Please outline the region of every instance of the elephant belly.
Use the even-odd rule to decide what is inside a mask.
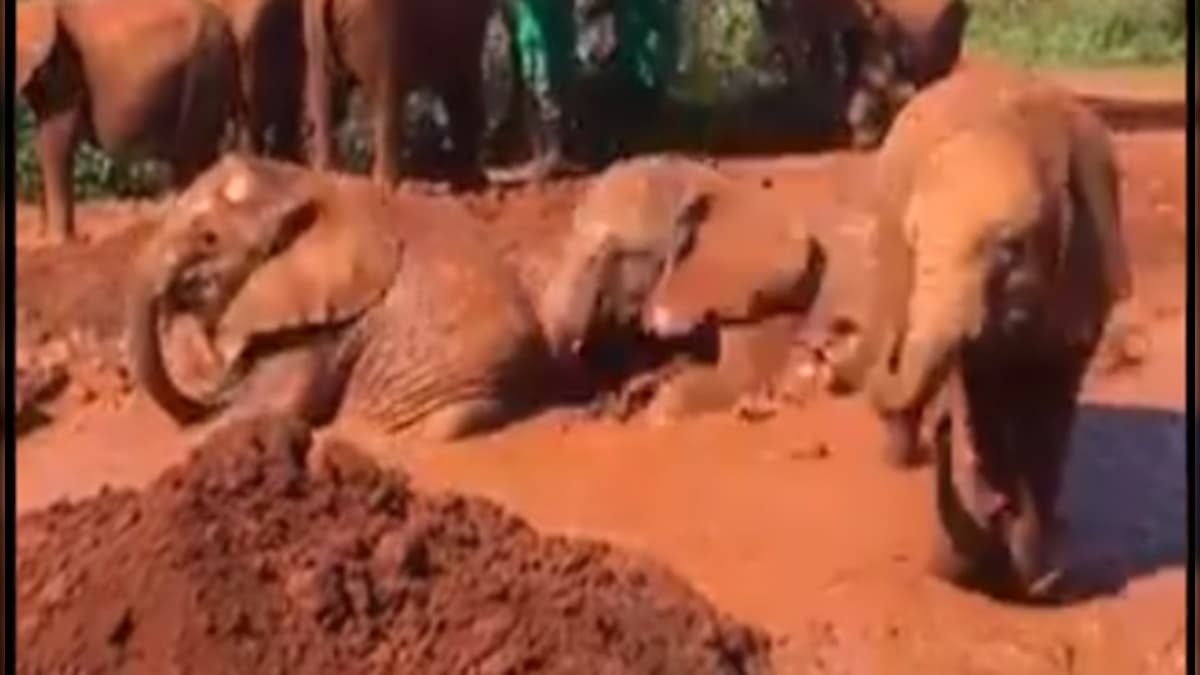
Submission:
[[[166,72],[151,80],[134,85],[125,90],[113,90],[102,95],[97,95],[93,102],[91,121],[94,143],[114,155],[142,158],[166,158],[171,156],[180,139],[179,134],[188,134],[187,130],[179,128],[183,73]]]

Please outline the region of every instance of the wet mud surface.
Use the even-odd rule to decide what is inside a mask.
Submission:
[[[1062,504],[1070,573],[1085,582],[1081,596],[1057,608],[1032,608],[1006,604],[943,584],[927,574],[923,563],[933,534],[931,474],[889,469],[879,456],[880,431],[856,400],[811,397],[763,415],[741,415],[728,410],[661,420],[651,410],[623,420],[555,408],[494,435],[454,445],[396,444],[347,422],[320,435],[351,438],[383,465],[401,468],[420,493],[480,495],[527,520],[544,538],[493,508],[463,497],[459,515],[442,513],[447,498],[421,502],[424,516],[506,541],[493,555],[551,560],[559,534],[599,539],[672,569],[716,607],[772,635],[775,672],[958,675],[994,673],[1185,673],[1186,452],[1185,424],[1186,140],[1181,128],[1153,128],[1119,133],[1125,234],[1134,262],[1138,322],[1146,342],[1131,358],[1101,359],[1088,377]],[[46,530],[58,518],[62,532],[129,532],[171,548],[209,550],[199,522],[187,523],[191,489],[202,503],[224,493],[197,476],[222,474],[224,464],[181,464],[202,433],[180,431],[130,385],[120,361],[121,294],[129,260],[150,226],[137,223],[142,205],[88,204],[79,210],[86,241],[62,247],[42,247],[32,234],[37,208],[22,205],[18,215],[18,361],[37,391],[37,372],[58,368],[65,374],[47,394],[38,393],[16,456],[18,511],[30,514],[18,527],[22,621],[52,624],[45,585],[64,569],[107,569],[95,590],[102,613],[68,615],[85,628],[77,635],[22,624],[17,631],[47,630],[32,652],[47,665],[75,648],[115,659],[106,631],[126,625],[127,590],[156,582],[220,595],[211,605],[221,636],[237,632],[240,611],[260,630],[289,622],[318,664],[342,663],[340,649],[389,649],[368,628],[403,624],[403,611],[343,628],[358,640],[332,647],[314,614],[287,614],[282,580],[271,593],[239,595],[263,582],[251,573],[258,542],[237,524],[246,513],[273,512],[294,525],[305,499],[286,507],[267,497],[274,479],[265,472],[260,493],[226,499],[229,517],[213,512],[214,529],[236,553],[227,564],[247,566],[219,581],[169,568],[133,587],[115,571],[141,572],[157,559],[119,536],[100,542]],[[849,154],[723,159],[718,165],[815,229],[841,228],[858,197],[865,157]],[[469,208],[488,222],[528,286],[543,282],[586,178],[464,197]],[[634,622],[670,615],[658,630],[682,645],[721,623],[716,612],[674,580],[644,614],[632,606],[598,608]],[[297,656],[249,638],[250,650],[204,648],[204,619],[146,602],[134,609],[139,621],[214,659],[269,658],[280,665]],[[372,533],[361,560],[299,526],[275,539],[271,560],[290,571],[304,557],[365,570],[380,546]],[[620,554],[584,547],[587,573],[557,577],[546,569],[511,583],[540,608],[552,607],[561,584],[607,569],[631,570]],[[311,491],[345,500],[347,511],[312,524],[352,532],[383,528],[389,517],[364,505],[353,484],[308,477]],[[590,632],[571,638],[501,618],[484,633],[508,622],[534,646],[553,656],[564,645],[587,650],[599,638]],[[851,264],[833,275],[838,305],[820,311],[852,313],[866,276]],[[742,257],[747,265],[772,251],[755,249],[754,223],[743,223]],[[149,659],[168,659],[134,630],[127,639]],[[454,542],[437,540],[431,547],[481,565]],[[861,245],[853,226],[832,234],[847,251]],[[597,593],[636,599],[647,595],[620,583]],[[738,672],[706,669],[702,648],[682,672]],[[454,602],[476,602],[480,588],[462,588]],[[347,591],[343,609],[354,615],[357,591]],[[63,498],[89,501],[50,507]],[[409,583],[394,573],[383,581]]]

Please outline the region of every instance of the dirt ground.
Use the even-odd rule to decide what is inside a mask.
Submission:
[[[384,461],[402,466],[423,489],[448,488],[495,499],[545,532],[592,536],[653,557],[680,574],[720,608],[781,638],[776,657],[779,672],[903,675],[1185,673],[1186,441],[1185,437],[1186,203],[1184,129],[1177,127],[1123,131],[1118,138],[1126,237],[1132,249],[1138,307],[1150,348],[1139,364],[1111,371],[1098,367],[1088,380],[1062,506],[1067,520],[1067,553],[1073,573],[1092,582],[1092,593],[1063,607],[1038,609],[1008,605],[945,585],[926,574],[923,558],[933,532],[931,478],[927,471],[900,472],[884,466],[878,454],[879,429],[856,401],[819,398],[754,423],[723,412],[666,425],[586,419],[570,410],[552,410],[490,436],[450,446],[371,444]],[[103,486],[143,487],[183,457],[186,437],[127,383],[118,362],[122,279],[154,205],[88,204],[80,211],[84,243],[44,248],[31,235],[38,211],[25,205],[18,211],[18,361],[66,364],[59,392],[42,406],[45,414],[18,442],[17,511],[30,512],[63,498],[93,495]],[[492,224],[531,285],[543,278],[583,179],[465,198],[471,208]],[[853,199],[865,158],[845,153],[809,157],[738,158],[718,161],[726,171],[767,191],[785,213],[811,214]],[[1136,89],[1136,72],[1116,78]]]

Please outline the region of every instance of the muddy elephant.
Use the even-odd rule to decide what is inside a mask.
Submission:
[[[238,47],[242,97],[245,102],[247,150],[255,153],[299,161],[303,156],[302,110],[305,55],[304,49],[301,0],[212,0],[224,13],[230,22]]]
[[[873,146],[881,140],[893,116],[916,90],[947,74],[959,61],[969,10],[964,0],[835,0],[827,3],[810,0],[756,0],[769,39],[790,73],[807,72],[830,97],[834,115],[842,117],[856,146]]]
[[[527,410],[549,388],[542,379],[550,359],[535,311],[513,273],[487,243],[471,216],[455,204],[442,201],[402,201],[364,177],[336,177],[276,161],[229,155],[201,177],[170,206],[161,229],[141,255],[129,300],[126,342],[132,374],[159,406],[182,424],[196,423],[230,407],[253,412],[265,407],[321,424],[346,411],[376,430],[398,437],[449,440],[495,428]],[[212,347],[221,373],[214,386],[186,388],[165,364],[161,323],[184,314],[195,318]]]
[[[938,508],[948,539],[936,559],[938,572],[960,581],[978,574],[1004,574],[1016,592],[1040,595],[1055,576],[1049,554],[1057,498],[1081,381],[1114,307],[1132,294],[1129,266],[1119,227],[1118,174],[1110,135],[1098,117],[1059,89],[1013,69],[983,66],[959,71],[922,92],[902,111],[879,156],[875,302],[856,355],[839,369],[840,384],[863,385],[889,431],[889,455],[894,462],[912,464],[925,410],[953,378],[960,378],[972,461],[970,486],[960,491],[949,478],[949,452],[938,452]]]
[[[160,159],[171,165],[175,184],[184,185],[218,157],[228,120],[241,120],[236,47],[229,24],[217,8],[203,0],[30,0],[17,5],[16,88],[29,104],[35,116],[35,143],[43,178],[45,226],[54,234],[69,239],[74,233],[72,174],[74,153],[80,141],[91,141],[114,156]]]
[[[453,146],[450,166],[454,179],[472,184],[483,176],[479,169],[480,143],[484,125],[481,64],[486,25],[494,9],[494,0],[465,0],[450,3],[439,0],[302,0],[306,54],[305,107],[311,134],[310,162],[316,169],[330,169],[334,160],[333,129],[335,115],[348,86],[359,86],[371,118],[373,155],[372,177],[379,183],[392,183],[399,179],[405,104],[409,94],[419,88],[430,87],[442,98],[448,114]]]
[[[576,207],[560,264],[542,296],[541,311],[551,349],[560,357],[578,354],[586,337],[624,328],[639,330],[646,299],[672,263],[688,253],[698,226],[707,219],[713,198],[725,188],[729,179],[707,165],[678,157],[661,155],[641,157],[617,163],[595,180]]]

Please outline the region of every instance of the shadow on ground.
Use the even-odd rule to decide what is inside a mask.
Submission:
[[[1187,562],[1187,511],[1186,416],[1181,412],[1167,409],[1089,404],[1082,407],[1076,421],[1071,458],[1067,468],[1061,509],[1067,523],[1063,551],[1080,585],[1079,594],[1087,596],[1120,592],[1127,582],[1168,567],[1182,567]]]

